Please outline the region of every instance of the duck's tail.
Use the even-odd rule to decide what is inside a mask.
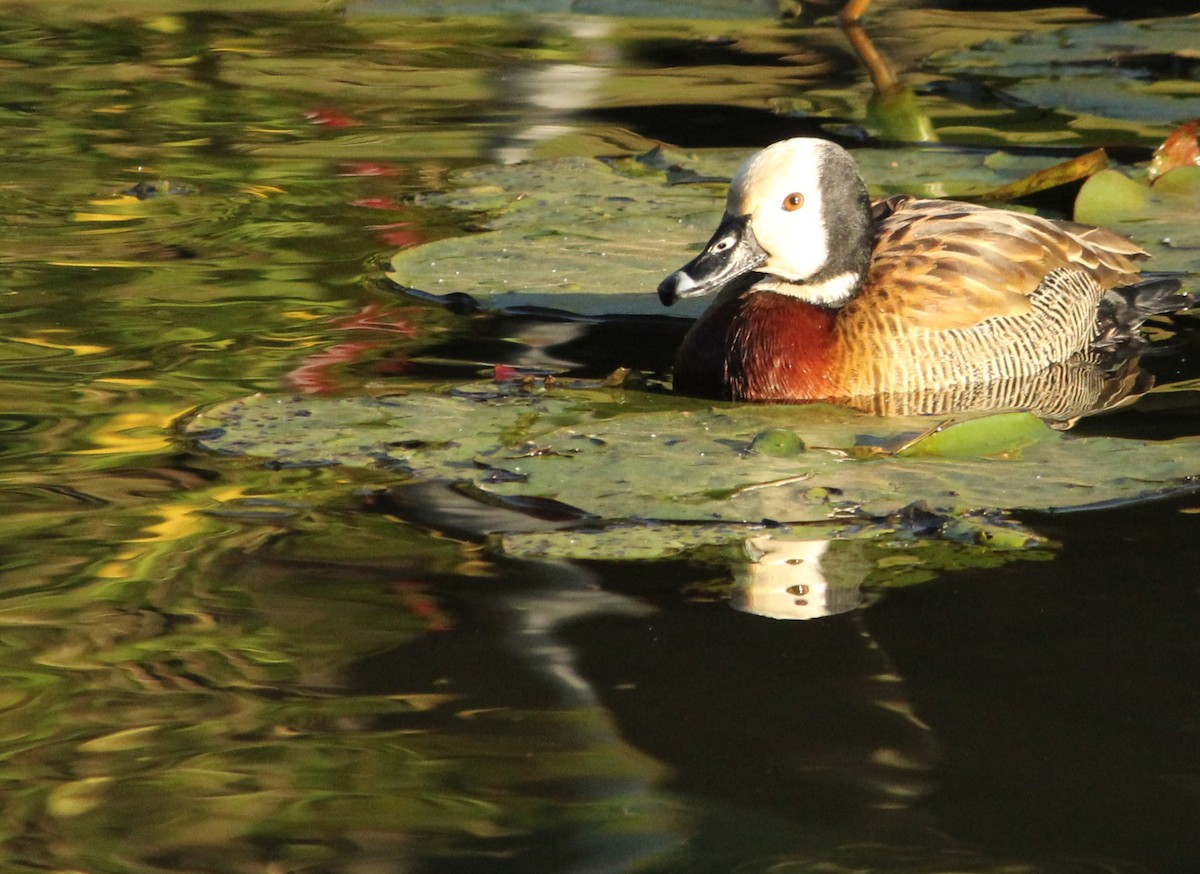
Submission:
[[[1140,329],[1144,322],[1153,316],[1173,313],[1200,305],[1200,292],[1182,292],[1180,279],[1171,277],[1146,278],[1135,284],[1109,289],[1101,299],[1098,312],[1097,333],[1092,345],[1095,350],[1114,351],[1122,349],[1138,349],[1147,342]]]

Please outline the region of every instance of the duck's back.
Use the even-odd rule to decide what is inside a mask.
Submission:
[[[1098,228],[950,201],[897,197],[876,203],[876,232],[871,266],[862,290],[837,317],[845,387],[851,396],[888,392],[935,391],[969,383],[984,383],[1032,374],[1086,351],[1097,335],[1097,309],[1106,290],[1138,281],[1137,261],[1147,254],[1122,236]]]

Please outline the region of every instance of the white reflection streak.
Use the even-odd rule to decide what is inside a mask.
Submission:
[[[821,562],[831,542],[827,540],[811,541],[781,541],[766,535],[748,539],[744,545],[749,562],[734,565],[735,588],[732,603],[737,610],[775,619],[806,620],[847,612],[863,605],[864,597],[857,583],[833,585],[827,578]]]
[[[615,55],[615,50],[607,39],[614,26],[605,20],[590,19],[585,21],[558,20],[553,24],[584,44],[586,57],[597,64],[545,62],[499,72],[498,105],[509,109],[514,117],[514,128],[502,133],[490,150],[490,157],[499,163],[510,164],[529,160],[537,144],[572,132],[571,116],[595,104],[603,80],[609,75],[606,65]]]

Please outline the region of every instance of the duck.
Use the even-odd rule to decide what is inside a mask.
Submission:
[[[699,254],[661,281],[656,292],[666,307],[686,298],[715,294],[715,299],[688,330],[674,359],[673,388],[679,394],[732,401],[786,403],[826,401],[865,406],[875,412],[941,412],[963,406],[1021,406],[1030,383],[1042,398],[1069,389],[1109,395],[1085,401],[1110,405],[1147,384],[1128,363],[1143,343],[1138,330],[1149,316],[1185,308],[1192,302],[1174,279],[1145,279],[1139,269],[1149,253],[1125,237],[1099,227],[958,201],[899,194],[873,202],[851,153],[834,142],[818,138],[793,138],[772,144],[749,157],[731,179],[723,218]],[[1100,387],[1075,387],[1082,374]],[[901,405],[878,402],[879,398],[907,398]]]

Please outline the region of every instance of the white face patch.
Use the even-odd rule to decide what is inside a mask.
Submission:
[[[755,238],[770,257],[758,271],[775,275],[791,282],[802,282],[817,273],[829,258],[829,229],[825,228],[821,179],[822,151],[835,146],[821,140],[798,138],[776,143],[753,155],[741,166],[732,180],[727,201],[727,211],[734,216],[749,215]],[[803,206],[793,210],[784,209],[785,199],[797,192],[804,197]]]
[[[800,284],[777,280],[764,280],[755,284],[751,290],[770,291],[799,299],[809,303],[830,307],[837,307],[847,303],[860,282],[860,277],[856,274],[848,271],[834,276],[821,282]]]

